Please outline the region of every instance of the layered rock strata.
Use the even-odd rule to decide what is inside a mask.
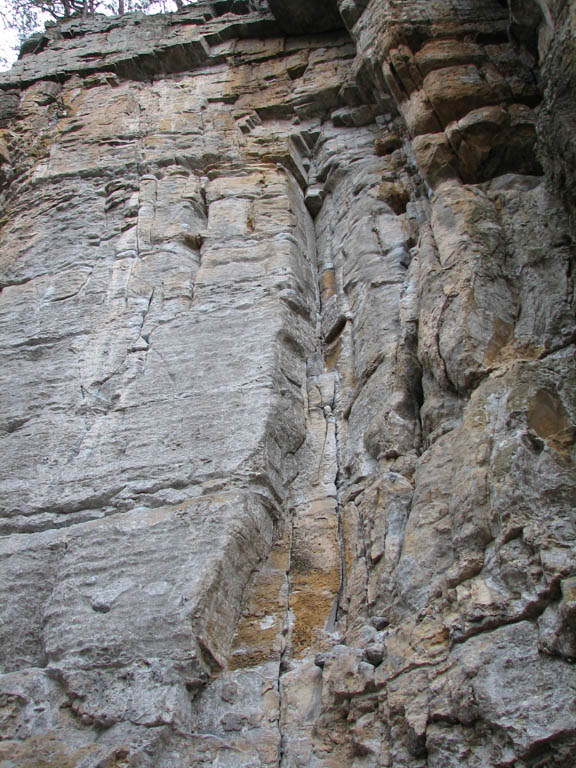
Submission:
[[[573,766],[576,747],[575,391],[574,247],[574,10],[568,2],[353,0],[313,4],[292,0],[216,0],[187,7],[175,15],[72,20],[34,37],[0,83],[0,328],[2,411],[0,765],[281,768],[417,768]]]

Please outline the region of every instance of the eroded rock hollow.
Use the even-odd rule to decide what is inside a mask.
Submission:
[[[33,37],[0,83],[0,221],[1,481],[0,766],[4,768],[196,768],[487,768],[574,767],[576,756],[576,473],[576,401],[574,293],[576,12],[568,0],[212,0],[170,15],[72,20]]]

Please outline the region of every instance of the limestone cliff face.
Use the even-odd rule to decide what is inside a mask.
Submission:
[[[29,40],[19,61],[0,81],[0,221],[1,481],[0,765],[12,768],[147,768],[342,768],[573,767],[576,753],[576,472],[576,396],[574,295],[576,14],[568,0],[281,0],[212,0],[171,15],[69,21]]]

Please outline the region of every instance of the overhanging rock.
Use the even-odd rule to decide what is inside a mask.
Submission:
[[[270,9],[278,21],[283,31],[289,34],[300,34],[324,32],[331,31],[342,28],[344,24],[338,10],[336,0],[316,0],[312,3],[308,0],[269,0]]]

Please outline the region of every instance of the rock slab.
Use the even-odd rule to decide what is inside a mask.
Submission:
[[[213,0],[170,15],[70,20],[29,41],[12,71],[0,77],[0,288],[1,484],[0,765],[7,768],[226,766],[230,768],[450,768],[572,766],[576,752],[575,587],[576,413],[573,158],[574,13],[566,2],[350,0],[318,3]]]

